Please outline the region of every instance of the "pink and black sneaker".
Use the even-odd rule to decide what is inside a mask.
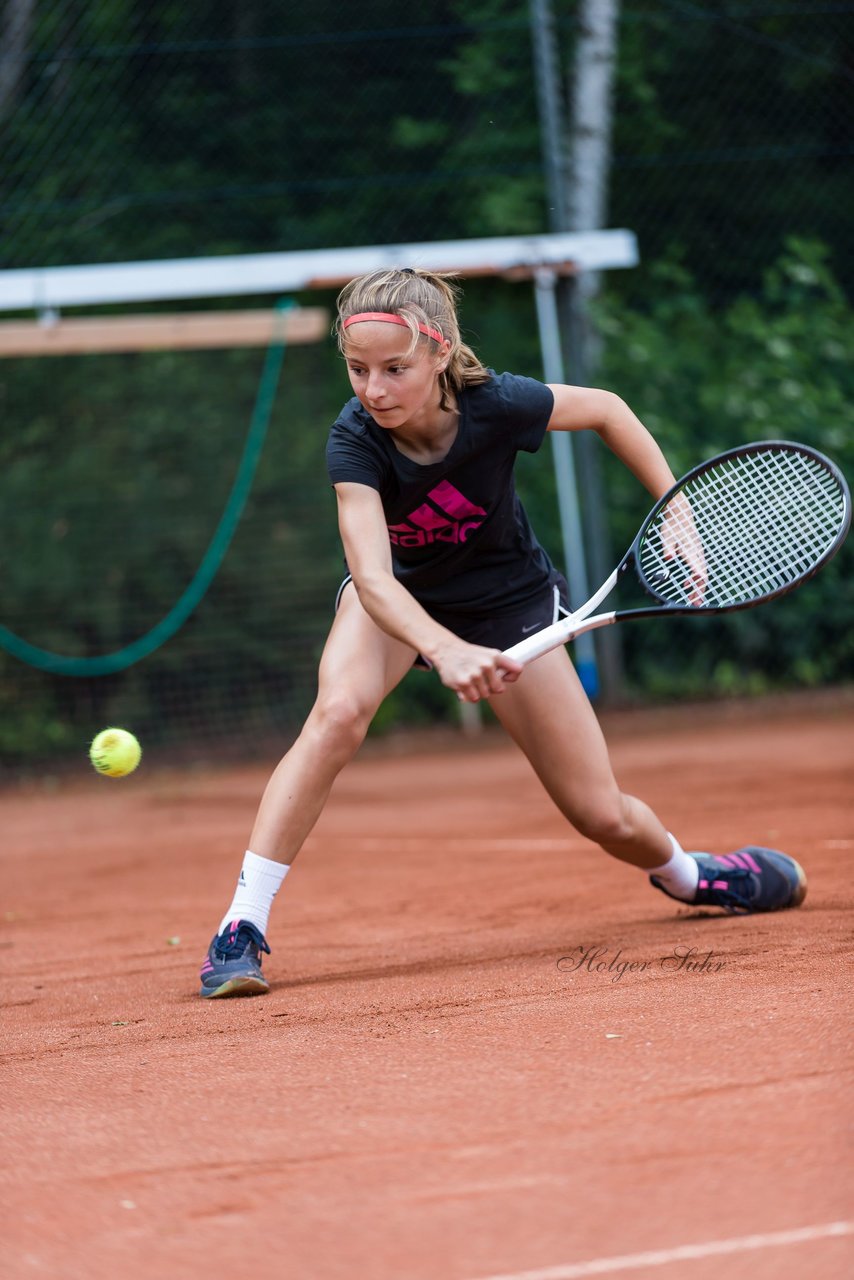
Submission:
[[[205,998],[214,998],[263,994],[269,990],[269,984],[263,976],[261,970],[262,953],[270,954],[270,949],[263,935],[255,925],[245,919],[230,922],[223,932],[212,940],[200,973],[201,983],[200,995]]]
[[[775,911],[799,906],[807,894],[807,881],[804,871],[794,859],[778,851],[750,846],[722,856],[692,852],[688,854],[698,863],[700,877],[695,897],[687,906],[716,906],[736,915]],[[672,898],[676,897],[654,876],[650,876],[651,883]]]

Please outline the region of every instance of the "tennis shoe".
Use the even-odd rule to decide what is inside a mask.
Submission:
[[[699,882],[695,897],[688,905],[720,907],[733,914],[749,914],[780,910],[799,906],[807,894],[807,881],[804,871],[794,859],[778,851],[750,846],[727,855],[718,856],[694,852],[689,854],[699,866]],[[666,888],[656,876],[650,876],[651,883],[672,898],[684,902]]]
[[[246,996],[267,993],[269,986],[261,971],[262,953],[270,954],[270,949],[264,936],[254,924],[246,920],[236,920],[229,923],[222,933],[213,938],[200,972],[201,984],[200,995],[205,998],[218,998],[230,996]]]

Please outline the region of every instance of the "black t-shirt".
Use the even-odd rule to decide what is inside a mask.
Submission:
[[[327,463],[331,483],[353,482],[367,485],[379,491],[389,531],[395,576],[425,608],[481,617],[521,607],[548,588],[558,575],[534,534],[514,487],[513,470],[517,451],[536,452],[543,441],[554,404],[551,389],[536,380],[507,373],[493,374],[488,382],[458,393],[459,421],[457,437],[443,461],[422,466],[399,452],[387,430],[381,429],[356,397],[348,401],[331,430],[327,446]]]

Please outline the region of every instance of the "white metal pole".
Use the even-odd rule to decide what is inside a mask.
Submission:
[[[570,605],[575,609],[586,601],[590,594],[586,565],[583,531],[579,511],[578,491],[571,442],[566,432],[551,432],[564,559],[571,593]],[[545,380],[550,383],[559,384],[565,381],[556,293],[557,274],[549,268],[538,268],[534,277],[536,306]],[[588,631],[574,640],[576,668],[583,686],[589,697],[595,697],[600,690],[593,635]]]

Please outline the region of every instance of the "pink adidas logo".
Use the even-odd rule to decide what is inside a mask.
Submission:
[[[436,542],[465,543],[471,531],[479,526],[486,515],[486,510],[473,504],[458,490],[445,479],[430,492],[425,503],[409,514],[404,523],[388,526],[390,543],[404,547],[417,547],[426,546]]]

